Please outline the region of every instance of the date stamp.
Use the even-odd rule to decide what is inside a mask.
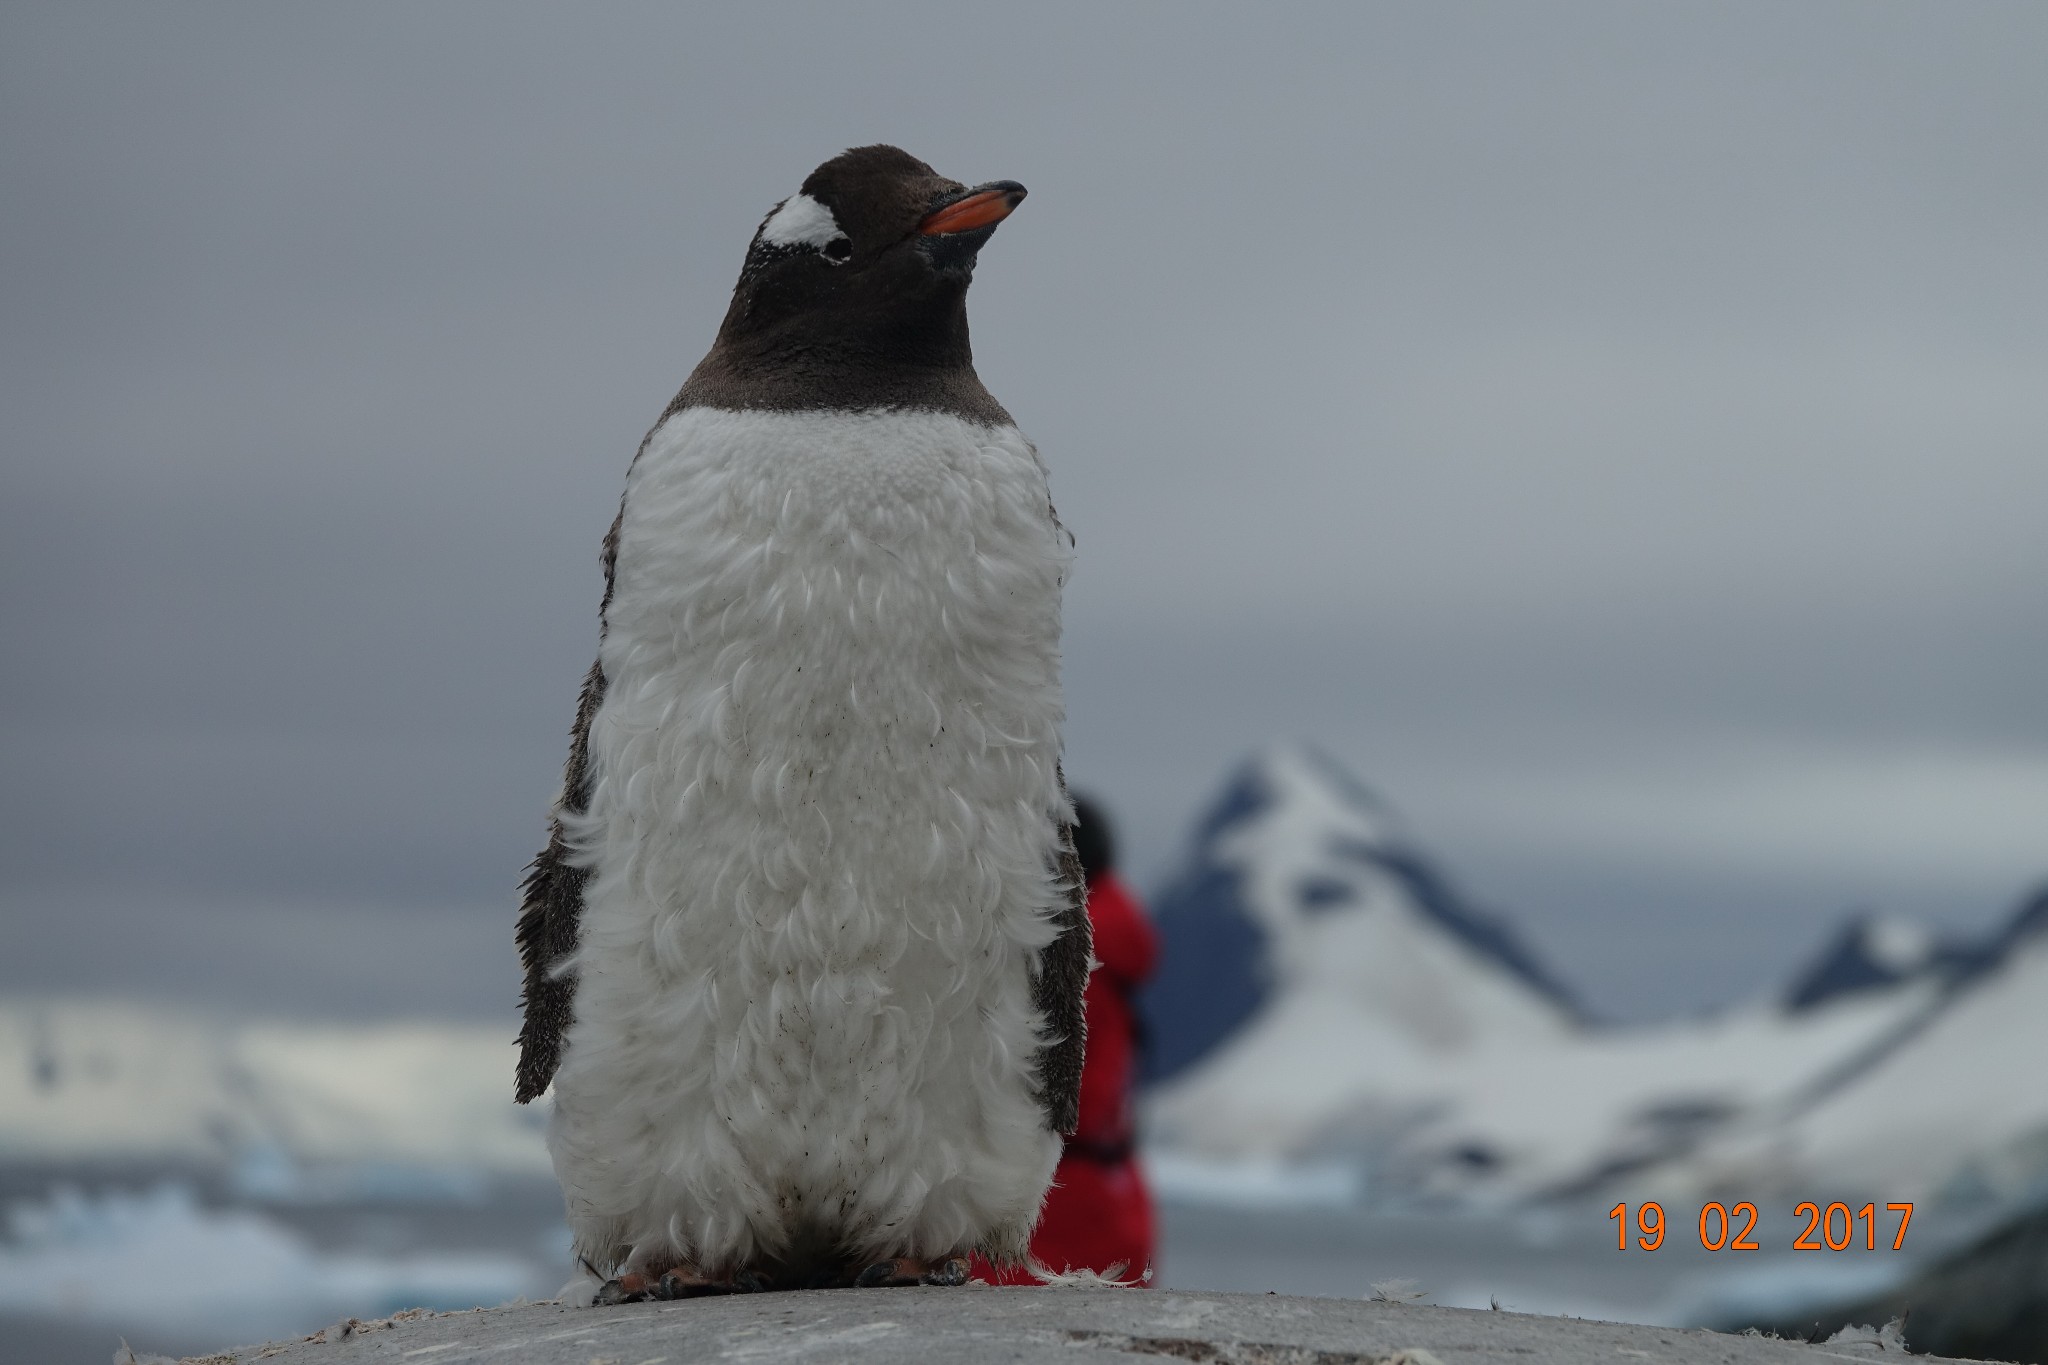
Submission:
[[[1885,1203],[1883,1216],[1874,1202],[1854,1208],[1840,1201],[1822,1206],[1813,1201],[1801,1201],[1793,1209],[1794,1220],[1803,1220],[1803,1230],[1791,1241],[1791,1250],[1846,1251],[1858,1246],[1871,1252],[1881,1248],[1880,1222],[1897,1218],[1888,1249],[1902,1251],[1914,1208],[1913,1203]],[[1708,1251],[1756,1251],[1764,1248],[1757,1239],[1760,1216],[1757,1204],[1744,1200],[1731,1206],[1715,1201],[1701,1206],[1697,1219],[1698,1243]],[[1635,1206],[1633,1221],[1628,1202],[1617,1203],[1607,1214],[1616,1226],[1617,1250],[1658,1250],[1666,1243],[1667,1215],[1661,1202],[1647,1201]]]

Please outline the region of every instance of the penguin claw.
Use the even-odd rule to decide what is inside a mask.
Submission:
[[[942,1287],[956,1287],[966,1284],[969,1278],[969,1265],[965,1258],[956,1256],[945,1258],[929,1268],[920,1278],[921,1284]]]
[[[597,1305],[606,1306],[645,1301],[655,1296],[654,1287],[639,1273],[630,1273],[610,1279],[600,1287],[595,1301]]]

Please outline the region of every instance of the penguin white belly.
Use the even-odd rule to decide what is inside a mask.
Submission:
[[[710,1269],[765,1259],[796,1266],[829,1256],[940,1256],[976,1247],[1020,1259],[1060,1150],[1035,1094],[1042,1020],[1031,999],[1031,972],[1065,897],[1054,871],[1062,709],[1058,678],[1059,597],[1070,549],[1050,512],[1044,468],[1020,433],[934,412],[741,412],[688,407],[658,427],[628,477],[601,662],[608,686],[589,733],[590,803],[567,828],[587,872],[572,1026],[555,1084],[550,1143],[580,1255],[605,1272],[676,1256]]]

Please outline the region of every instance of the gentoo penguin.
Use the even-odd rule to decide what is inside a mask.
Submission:
[[[1052,509],[1044,463],[972,368],[965,300],[978,252],[1026,193],[1010,180],[965,187],[891,146],[864,146],[826,161],[759,224],[716,341],[638,449],[605,548],[600,653],[584,687],[547,847],[528,870],[518,933],[526,973],[518,1100],[554,1089],[549,1144],[587,1286],[601,1302],[812,1285],[963,1282],[970,1253],[1019,1264],[1078,1105],[1090,940],[1061,764],[1060,596],[1073,544]]]

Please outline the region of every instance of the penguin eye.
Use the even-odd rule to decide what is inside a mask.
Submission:
[[[843,263],[851,257],[853,250],[850,240],[844,235],[833,239],[822,248],[823,255],[835,264]]]

